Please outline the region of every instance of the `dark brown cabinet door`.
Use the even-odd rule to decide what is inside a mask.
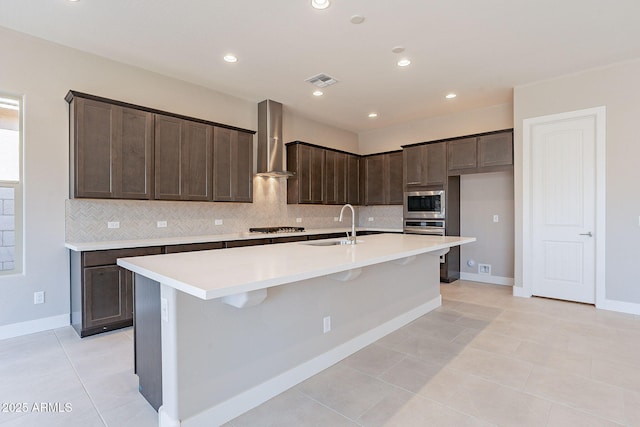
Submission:
[[[360,157],[355,155],[347,155],[347,202],[353,205],[357,205],[361,203],[360,178]]]
[[[152,195],[153,173],[152,153],[153,131],[153,115],[146,112],[82,98],[75,98],[71,104],[72,134],[73,139],[71,170],[72,182],[71,197],[142,199],[150,199]]]
[[[323,204],[325,195],[325,150],[321,148],[297,143],[287,144],[287,169],[295,174],[287,181],[287,199],[288,203],[301,204]]]
[[[364,157],[364,183],[365,205],[390,205],[403,203],[403,151],[386,153]]]
[[[325,204],[345,204],[347,199],[347,154],[325,149],[325,168],[324,173],[325,179],[324,184],[324,200]]]
[[[365,194],[365,205],[382,205],[386,203],[385,198],[386,187],[387,187],[385,176],[385,156],[383,155],[374,155],[365,157],[364,161],[365,185],[364,196]]]
[[[478,140],[478,168],[487,168],[499,166],[513,165],[513,132],[507,132],[499,133],[481,136]]]
[[[156,115],[155,120],[155,198],[169,200],[212,200],[212,150],[213,126],[167,116]]]
[[[83,315],[85,328],[92,328],[126,320],[132,318],[131,287],[131,273],[115,265],[85,268],[83,285],[84,307]]]
[[[121,143],[119,161],[116,162],[116,194],[117,198],[134,199],[151,199],[153,195],[153,160],[154,122],[152,113],[128,108],[120,108],[121,117],[120,126],[117,127],[118,139]]]
[[[115,120],[114,106],[100,102],[79,98],[75,98],[72,104],[73,113],[72,118],[72,127],[74,134],[74,163],[75,174],[72,191],[74,197],[115,198],[111,179],[113,166],[112,159],[116,151],[115,146],[116,142],[112,135],[112,130],[116,125]]]
[[[447,164],[446,160],[447,150],[445,141],[439,143],[429,144],[424,146],[425,156],[425,169],[423,173],[423,179],[424,185],[439,185],[444,186],[447,178]]]
[[[426,152],[424,144],[419,146],[409,147],[403,149],[404,170],[405,178],[405,186],[419,186],[424,185],[424,170],[426,161],[425,156]]]
[[[253,137],[249,134],[224,128],[214,127],[214,176],[213,180],[214,186],[214,201],[252,202],[253,160]]]
[[[238,132],[238,139],[233,152],[232,157],[235,167],[234,173],[232,181],[233,197],[235,202],[253,202],[253,181],[254,169],[253,154],[254,152],[253,135],[245,132]]]
[[[325,167],[324,174],[325,172],[324,189],[324,200],[326,204],[336,204],[338,203],[336,191],[337,186],[336,167],[336,163],[337,153],[333,151],[325,151]]]
[[[403,204],[403,154],[401,150],[397,152],[389,153],[385,154],[386,175],[388,176],[388,186],[386,190],[386,204],[393,205]]]
[[[448,142],[447,150],[448,162],[448,174],[464,173],[467,171],[476,169],[477,165],[477,137],[471,137]]]

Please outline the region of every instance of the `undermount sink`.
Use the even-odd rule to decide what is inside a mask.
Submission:
[[[345,239],[342,239],[338,240],[320,240],[300,243],[303,244],[313,246],[324,246],[347,245],[354,245],[353,241],[352,241]],[[364,242],[361,240],[356,240],[357,245]]]

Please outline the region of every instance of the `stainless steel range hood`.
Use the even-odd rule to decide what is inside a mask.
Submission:
[[[271,100],[264,100],[258,104],[258,110],[257,171],[257,176],[278,177],[289,177],[294,175],[285,170],[284,161],[284,142],[282,139],[282,123],[283,109],[282,104]]]

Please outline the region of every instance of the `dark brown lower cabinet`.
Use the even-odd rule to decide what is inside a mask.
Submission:
[[[83,287],[84,302],[83,322],[86,329],[105,327],[123,322],[130,323],[133,317],[132,300],[132,280],[130,272],[116,265],[84,268]]]
[[[133,324],[133,276],[131,272],[116,265],[118,258],[147,255],[162,254],[163,247],[150,247],[145,248],[122,249],[80,252],[72,251],[70,259],[71,277],[71,324],[81,337],[130,326]]]

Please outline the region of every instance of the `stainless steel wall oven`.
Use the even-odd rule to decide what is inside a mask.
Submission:
[[[445,210],[446,202],[444,190],[431,190],[427,191],[413,191],[404,193],[404,219],[418,219],[445,218]]]

